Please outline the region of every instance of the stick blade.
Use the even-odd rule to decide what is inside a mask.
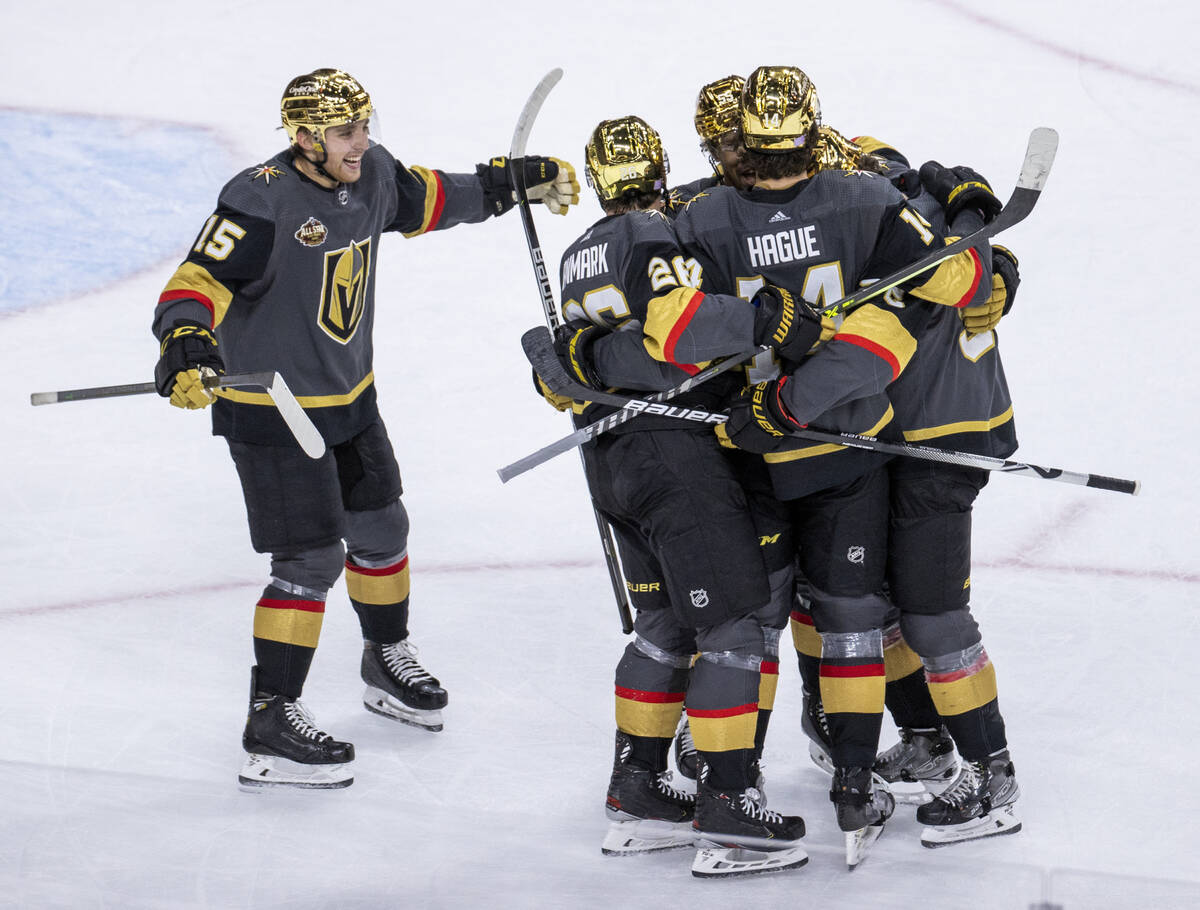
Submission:
[[[292,394],[281,375],[274,373],[269,384],[264,384],[265,390],[305,454],[314,460],[323,457],[326,452],[325,442],[319,431]]]
[[[1043,189],[1056,155],[1059,139],[1057,131],[1048,127],[1038,127],[1031,131],[1026,153],[1017,183],[1018,187],[1039,191]]]
[[[514,159],[524,157],[528,138],[534,121],[547,96],[563,76],[563,68],[557,67],[548,72],[540,81],[529,97],[518,119],[510,147],[510,158]]]

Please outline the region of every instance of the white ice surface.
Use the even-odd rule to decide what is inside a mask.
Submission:
[[[1198,907],[1196,748],[1200,587],[1196,414],[1200,409],[1193,231],[1200,94],[1200,13],[1180,0],[1136,4],[866,0],[854,4],[442,3],[95,4],[44,0],[0,9],[0,110],[101,116],[95,135],[24,136],[5,147],[1,254],[39,236],[37,256],[5,259],[0,305],[56,268],[79,289],[0,313],[0,516],[0,908],[229,908],[814,906],[819,907],[1027,908],[1041,900],[1065,908]],[[413,638],[452,694],[440,735],[389,724],[360,708],[357,626],[342,586],[335,587],[305,698],[323,727],[357,745],[356,784],[343,792],[244,794],[235,788],[251,652],[250,622],[267,563],[250,550],[235,473],[204,418],[147,397],[30,408],[29,392],[148,379],[156,351],[147,329],[155,297],[203,221],[224,178],[281,148],[276,99],[288,77],[322,65],[344,66],[366,82],[382,112],[385,145],[406,161],[460,172],[507,148],[518,111],[538,77],[555,65],[566,70],[535,126],[529,150],[575,161],[597,120],[637,112],[661,130],[679,183],[705,172],[690,121],[695,91],[703,82],[764,63],[797,63],[816,80],[828,124],[893,142],[913,159],[972,164],[1007,196],[1030,128],[1051,125],[1062,134],[1059,156],[1036,214],[1004,238],[1022,260],[1021,299],[1001,330],[1025,461],[1142,480],[1138,498],[1018,477],[995,477],[976,508],[974,608],[996,667],[1022,794],[1020,835],[934,851],[919,847],[917,822],[903,809],[861,868],[847,875],[823,777],[807,760],[794,662],[785,661],[766,762],[771,805],[806,816],[811,863],[799,871],[730,882],[693,881],[687,852],[623,859],[601,857],[603,794],[611,759],[613,669],[623,646],[576,458],[571,453],[504,486],[494,470],[567,431],[531,390],[518,336],[542,317],[517,217],[408,241],[390,236],[381,247],[376,344],[379,396],[404,474],[412,526]],[[167,253],[142,240],[148,172],[133,120],[179,129],[193,163],[184,204],[165,186]],[[567,218],[534,213],[549,262],[600,213],[589,197]],[[144,243],[144,259],[119,277],[92,270],[77,252],[101,237],[122,253]],[[88,163],[123,135],[131,153],[120,183],[97,180]]]

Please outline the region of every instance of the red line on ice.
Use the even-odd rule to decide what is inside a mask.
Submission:
[[[1081,64],[1167,88],[1181,91],[1200,96],[1200,86],[1128,67],[1120,63],[1091,55],[1057,44],[1015,27],[1001,20],[979,13],[954,0],[926,0],[931,3],[947,8],[977,23],[1002,32],[1038,47],[1054,55],[1077,61]]]

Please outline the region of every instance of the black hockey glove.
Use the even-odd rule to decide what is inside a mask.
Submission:
[[[177,321],[161,340],[160,357],[155,368],[155,381],[158,394],[169,399],[173,406],[189,409],[205,408],[213,402],[214,394],[201,384],[204,375],[223,375],[225,371],[223,361],[217,349],[217,342],[211,331],[195,322]]]
[[[714,429],[722,446],[758,453],[766,453],[776,451],[788,441],[791,431],[803,427],[790,414],[780,398],[781,392],[790,377],[786,377],[744,388],[737,398],[731,403],[729,420]]]
[[[608,334],[608,330],[592,324],[582,326],[562,325],[555,332],[554,347],[560,361],[570,376],[576,381],[592,389],[603,390],[607,387],[596,371],[592,358],[592,347],[599,338]]]
[[[757,309],[755,316],[754,339],[756,345],[768,345],[775,349],[781,358],[798,363],[819,341],[826,340],[822,319],[804,299],[795,296],[787,289],[768,284],[761,288],[751,300]],[[832,322],[828,333],[832,336]]]
[[[978,209],[982,216],[985,224],[994,219],[1002,209],[1002,203],[994,194],[989,184],[979,173],[966,166],[946,167],[931,159],[920,167],[920,178],[923,186],[939,203],[945,211],[946,224],[953,224],[956,216],[963,208],[970,207]]]
[[[992,291],[987,301],[977,306],[964,308],[960,313],[964,327],[971,336],[985,333],[994,329],[1000,320],[1011,308],[1020,279],[1015,256],[1003,246],[995,245],[992,248]]]
[[[573,167],[567,162],[556,158],[528,155],[523,158],[523,175],[527,196],[531,202],[541,202],[555,214],[565,214],[569,206],[579,202],[580,187]],[[487,202],[496,215],[506,212],[514,205],[517,198],[507,157],[495,157],[485,164],[476,165],[476,173],[482,184]]]

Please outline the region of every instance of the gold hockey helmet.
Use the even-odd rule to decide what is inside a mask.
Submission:
[[[290,140],[294,145],[299,128],[310,130],[319,146],[324,138],[324,131],[327,127],[369,119],[373,111],[369,94],[354,77],[339,69],[322,68],[292,79],[288,84],[281,99],[281,119]]]
[[[632,115],[601,122],[594,130],[585,148],[585,177],[602,203],[618,199],[632,189],[640,193],[665,192],[669,163],[658,133],[641,118]]]
[[[714,144],[724,135],[739,128],[741,96],[745,80],[742,76],[732,75],[706,84],[699,90],[694,118],[695,128],[703,143]]]
[[[761,152],[787,152],[810,146],[814,142],[820,123],[820,107],[815,87],[807,75],[798,68],[789,66],[764,66],[758,68],[748,77],[742,93],[741,128],[746,147]]]

